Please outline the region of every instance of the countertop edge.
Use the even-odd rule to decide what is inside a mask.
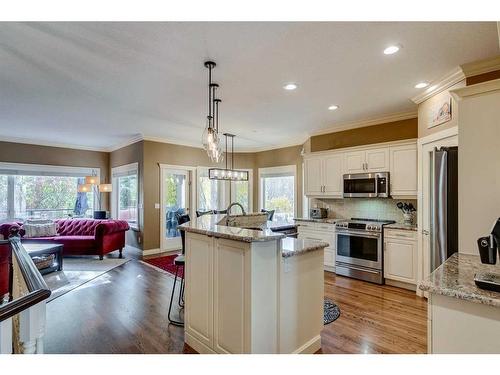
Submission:
[[[470,293],[454,290],[447,288],[437,287],[430,284],[430,281],[423,281],[417,286],[421,290],[433,294],[437,294],[443,296],[463,300],[468,302],[490,306],[495,307],[500,307],[500,300],[495,300],[487,297],[475,295]]]

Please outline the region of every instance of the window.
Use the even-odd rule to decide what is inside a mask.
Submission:
[[[137,228],[139,219],[138,204],[139,195],[138,190],[139,183],[138,178],[138,162],[118,167],[112,168],[112,182],[113,186],[112,197],[112,210],[114,218],[127,221],[131,227]]]
[[[274,220],[292,220],[295,214],[296,199],[295,188],[295,174],[296,166],[292,166],[265,168],[259,169],[260,183],[260,193],[259,191],[260,206],[267,210],[275,210]]]
[[[250,212],[252,209],[252,170],[247,170],[249,173],[249,181],[237,181],[233,182],[214,180],[209,179],[208,174],[208,168],[204,167],[198,167],[197,172],[198,179],[197,184],[198,195],[197,200],[197,210],[201,211],[212,210],[225,210],[231,202],[237,202],[243,205],[246,212]]]
[[[84,176],[93,174],[95,170],[84,168],[63,167],[7,163],[0,163],[0,221],[19,220],[24,220],[28,218],[39,218],[56,219],[70,216],[75,217],[91,217],[94,206],[93,193],[81,193],[77,192],[78,185],[84,182]]]

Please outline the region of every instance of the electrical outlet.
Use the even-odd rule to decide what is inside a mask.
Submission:
[[[159,203],[155,203],[154,208],[156,209],[160,209],[160,204]]]

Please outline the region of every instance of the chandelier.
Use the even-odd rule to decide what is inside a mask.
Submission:
[[[216,63],[212,61],[207,61],[203,64],[208,70],[208,113],[206,121],[206,125],[202,137],[202,143],[203,147],[206,151],[208,156],[211,161],[217,163],[223,161],[223,154],[221,142],[219,135],[219,106],[221,99],[217,98],[217,90],[219,86],[218,84],[212,82],[212,69],[216,67]]]
[[[248,171],[238,170],[234,169],[234,139],[235,135],[227,133],[224,133],[225,141],[226,155],[226,159],[225,168],[209,168],[209,179],[216,180],[242,181],[248,181],[249,175]],[[230,151],[231,159],[230,168],[228,168],[228,162],[229,156],[227,148],[228,148],[228,138],[232,139],[231,140],[231,153]]]

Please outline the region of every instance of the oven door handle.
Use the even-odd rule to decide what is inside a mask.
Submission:
[[[369,238],[380,239],[381,237],[381,233],[375,233],[375,234],[359,232],[355,232],[347,231],[343,232],[337,231],[336,236],[341,235],[354,236],[358,237]]]

